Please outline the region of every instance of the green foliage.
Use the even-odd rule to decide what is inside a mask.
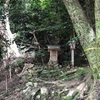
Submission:
[[[58,38],[57,43],[61,42],[58,40],[61,38],[66,38],[64,37],[69,35],[67,34],[74,33],[69,30],[70,26],[70,20],[62,1],[60,0],[56,2],[56,0],[32,0],[29,2],[26,0],[25,1],[21,3],[18,1],[19,2],[15,2],[15,6],[11,5],[10,6],[11,10],[10,11],[11,16],[10,14],[11,24],[12,22],[11,27],[13,32],[16,33],[20,31],[21,37],[27,37],[31,38],[32,35],[29,33],[31,32],[35,30],[36,30],[36,34],[37,32],[38,34],[37,38],[39,38],[39,42],[41,43],[40,36],[42,39],[42,41],[45,35],[46,42],[43,43],[42,46],[46,44],[47,43],[51,44],[56,42],[56,40],[54,39]],[[30,5],[30,7],[26,7],[29,9],[24,9],[26,8],[21,5]],[[49,40],[47,40],[47,36],[49,36]],[[14,2],[12,2],[10,3],[14,4]],[[14,6],[14,10],[11,9],[13,8]],[[66,31],[67,29],[67,33],[66,35]],[[67,15],[67,19],[66,17]],[[25,38],[27,39],[29,38]],[[53,41],[55,42],[52,42]]]
[[[38,57],[41,56],[39,57],[44,57],[45,55],[45,51],[42,49],[41,49],[37,51],[36,56]]]
[[[78,42],[78,37],[73,37],[70,41],[69,40],[67,44],[70,45],[72,44],[70,43],[74,43]]]
[[[14,67],[18,67],[23,68],[24,66],[24,60],[22,59],[15,61],[13,64]]]
[[[70,80],[72,80],[78,78],[82,78],[88,73],[90,73],[90,69],[87,69],[80,68],[70,71],[68,71],[64,73],[59,76],[59,79],[63,79],[67,81]]]
[[[0,34],[0,61],[3,57],[3,54],[7,53],[7,49],[6,48],[9,44],[8,40],[7,40],[3,37],[4,36]],[[4,49],[4,47],[5,47],[5,48]]]
[[[70,34],[73,33],[74,33],[72,29],[72,23],[63,3],[61,0],[28,0],[23,0],[15,2],[13,1],[15,0],[11,0],[10,5],[9,14],[10,12],[10,21],[11,29],[14,34],[17,34],[15,40],[19,45],[19,46],[23,45],[27,47],[27,45],[32,45],[36,50],[37,52],[37,55],[35,56],[41,57],[39,56],[44,57],[46,54],[48,57],[48,54],[44,52],[46,49],[47,48],[46,45],[61,45],[62,51],[66,50],[67,49],[66,45],[69,39]],[[33,33],[34,33],[41,48],[45,49],[45,50],[37,50],[38,49],[39,49],[38,46],[35,45],[36,40],[34,38]],[[62,63],[67,59],[68,60],[65,56],[64,59],[66,59],[60,62]],[[67,52],[66,55],[67,57]],[[45,62],[47,62],[46,60]]]
[[[77,96],[79,92],[78,91],[76,92],[71,96],[68,96],[64,99],[61,100],[79,100],[79,99],[75,97]]]
[[[62,74],[61,69],[57,68],[57,66],[56,66],[51,69],[47,68],[49,69],[40,69],[38,70],[37,68],[36,74],[37,72],[37,77],[42,77],[40,78],[46,79],[46,80],[51,78],[52,80],[52,78],[56,79],[60,78],[57,76],[60,76]],[[42,67],[43,67],[43,66],[42,65]]]
[[[61,99],[64,100],[73,100],[73,97],[71,96],[69,96],[65,99]]]
[[[9,10],[9,14],[11,30],[16,36],[14,40],[18,45],[18,47],[23,46],[24,46],[27,48],[31,47],[32,46],[37,52],[38,59],[39,58],[44,57],[42,58],[47,64],[47,60],[45,56],[49,56],[48,55],[47,51],[46,53],[44,52],[48,50],[46,45],[60,45],[61,47],[61,49],[60,54],[63,55],[63,59],[62,61],[62,56],[59,56],[59,63],[62,64],[68,64],[70,59],[69,47],[67,44],[69,40],[69,37],[70,35],[75,33],[73,27],[70,17],[62,1],[63,0],[20,0],[16,1],[14,0],[10,0],[9,8],[6,10]],[[39,50],[39,46],[36,45],[35,42],[38,42],[41,48],[45,49],[43,50]],[[34,33],[38,41],[36,41],[36,40],[33,35]],[[76,37],[71,41],[77,40]]]

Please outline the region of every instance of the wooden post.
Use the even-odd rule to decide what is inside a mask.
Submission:
[[[71,67],[74,67],[74,52],[76,44],[77,43],[73,42],[70,44],[71,54]]]
[[[73,68],[74,66],[74,50],[72,48],[71,53],[71,64]]]

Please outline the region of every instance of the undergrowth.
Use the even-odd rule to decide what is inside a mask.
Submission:
[[[82,68],[72,69],[65,72],[64,71],[63,72],[61,68],[57,67],[47,68],[45,70],[43,66],[39,66],[41,67],[36,67],[32,76],[31,74],[32,78],[33,76],[47,80],[49,79],[58,80],[63,80],[68,81],[73,80],[77,78],[83,79],[85,76],[87,74],[92,71],[89,69],[91,68]]]

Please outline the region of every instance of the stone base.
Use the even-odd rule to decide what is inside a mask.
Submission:
[[[55,65],[59,63],[56,61],[49,60],[48,65]]]

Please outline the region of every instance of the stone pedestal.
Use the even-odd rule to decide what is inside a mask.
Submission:
[[[48,46],[48,52],[50,52],[50,56],[48,64],[50,65],[57,64],[58,64],[58,52],[60,49],[60,47],[59,46],[49,45]]]

